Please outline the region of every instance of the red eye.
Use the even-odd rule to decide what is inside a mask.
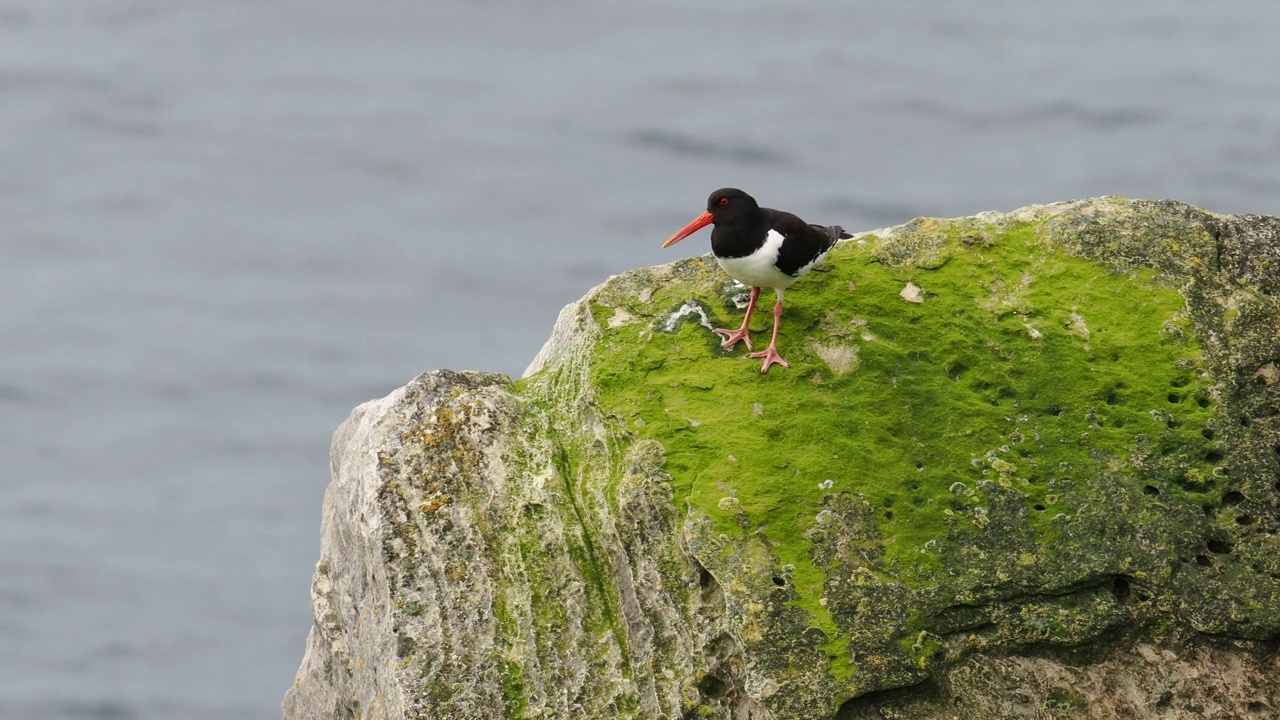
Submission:
[[[719,204],[723,206],[728,204],[730,203],[730,199],[726,197],[719,200]]]

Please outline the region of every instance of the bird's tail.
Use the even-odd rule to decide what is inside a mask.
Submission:
[[[827,226],[825,227],[814,225],[828,235],[827,249],[834,246],[839,240],[852,238],[852,235],[844,230],[841,226],[837,225]]]

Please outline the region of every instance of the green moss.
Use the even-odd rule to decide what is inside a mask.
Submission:
[[[1089,706],[1082,698],[1062,690],[1053,690],[1042,703],[1042,708],[1049,717],[1062,717],[1067,718],[1076,716],[1077,711],[1085,709]]]
[[[563,481],[564,493],[576,517],[577,523],[571,526],[581,534],[576,537],[572,534],[567,538],[569,555],[573,561],[580,576],[586,580],[593,596],[589,607],[596,611],[589,614],[585,620],[594,625],[593,631],[600,634],[611,633],[621,652],[621,658],[625,670],[629,660],[626,632],[616,607],[616,597],[611,581],[611,566],[599,556],[593,537],[593,525],[583,508],[583,501],[576,486],[581,460],[573,461],[566,446],[561,446],[553,461]],[[611,472],[604,477],[616,477]]]
[[[503,695],[506,706],[506,717],[513,720],[522,717],[527,707],[527,701],[524,690],[524,679],[523,670],[519,664],[509,660],[505,665],[505,671],[502,679]]]
[[[676,498],[727,538],[763,537],[798,606],[825,635],[832,673],[841,680],[852,672],[846,649],[851,629],[828,608],[829,579],[851,559],[838,553],[816,560],[814,537],[848,530],[830,522],[833,498],[850,495],[866,505],[875,541],[873,570],[879,579],[933,594],[911,608],[917,614],[994,575],[1036,572],[1039,548],[1052,547],[1058,563],[1096,555],[1098,542],[1131,543],[1125,537],[1103,538],[1071,532],[1072,523],[1114,501],[1086,479],[1107,471],[1132,490],[1134,506],[1156,513],[1156,499],[1142,495],[1144,482],[1156,485],[1160,502],[1197,502],[1212,481],[1212,443],[1203,432],[1214,411],[1180,294],[1149,269],[1119,274],[1047,242],[1037,224],[997,225],[930,220],[919,238],[900,237],[843,244],[831,254],[826,269],[804,279],[788,294],[779,347],[793,366],[761,375],[742,350],[726,351],[693,314],[664,333],[664,321],[689,299],[700,303],[717,327],[734,327],[741,321],[729,298],[735,293],[722,276],[701,284],[706,293],[690,298],[685,285],[654,287],[646,302],[607,290],[590,307],[603,332],[590,372],[598,403],[640,437],[662,441]],[[617,307],[653,325],[607,326]],[[899,294],[908,280],[924,289],[924,303],[907,303]],[[855,366],[831,362],[830,347],[846,347],[858,359]],[[991,550],[983,557],[943,553],[969,544]],[[761,312],[753,327],[762,345],[772,318]],[[911,648],[919,634],[898,641]],[[1001,541],[981,544],[998,531]],[[1183,482],[1168,482],[1171,469]]]
[[[522,718],[527,706],[524,683],[524,670],[521,664],[512,659],[507,659],[500,664],[504,668],[501,679],[502,692],[507,718]],[[518,624],[509,611],[503,595],[500,591],[495,597],[493,611],[500,629],[500,637],[508,642],[512,642],[519,637]]]

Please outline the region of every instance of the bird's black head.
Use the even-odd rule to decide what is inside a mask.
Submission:
[[[743,225],[759,218],[760,209],[755,200],[744,192],[733,188],[723,188],[712,193],[708,200],[707,210],[669,238],[661,247],[668,247],[709,224],[715,224],[719,227]]]
[[[715,222],[756,212],[759,208],[754,198],[743,191],[735,188],[723,188],[712,193],[708,199],[707,210],[713,217]]]

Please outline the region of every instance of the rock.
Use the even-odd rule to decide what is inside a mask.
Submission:
[[[789,295],[782,344],[793,368],[761,375],[741,351],[722,351],[709,326],[735,326],[740,290],[706,256],[614,276],[565,310],[523,379],[436,370],[357,410],[336,434],[312,601],[316,620],[296,684],[285,696],[285,718],[859,718],[1046,717],[1273,718],[1280,704],[1280,400],[1280,219],[1219,215],[1176,203],[1101,198],[952,220],[924,219],[846,240]],[[903,302],[899,290],[927,286],[928,303]]]

